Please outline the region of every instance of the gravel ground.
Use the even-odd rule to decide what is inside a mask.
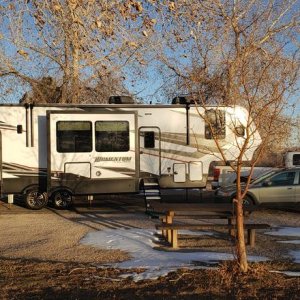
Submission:
[[[50,208],[46,208],[40,211],[32,211],[14,204],[9,210],[7,203],[0,202],[0,252],[2,258],[29,259],[45,261],[91,263],[102,263],[122,261],[128,258],[128,254],[115,250],[106,250],[82,245],[78,242],[88,232],[100,230],[104,228],[153,228],[159,220],[150,218],[144,214],[143,204],[141,198],[129,196],[125,197],[120,196],[104,197],[100,202],[95,203],[90,207],[85,202],[78,202],[74,209],[69,211],[57,210]],[[248,253],[254,255],[263,255],[275,260],[290,261],[289,250],[300,250],[300,245],[277,243],[276,240],[287,240],[296,238],[266,235],[258,230],[256,240],[256,246],[252,248],[248,247]],[[181,248],[193,248],[198,250],[211,251],[232,252],[233,244],[228,238],[226,232],[220,230],[218,239],[210,236],[198,238],[187,238],[183,235],[179,241]],[[252,213],[248,220],[253,222],[270,224],[273,228],[291,226],[300,228],[300,216],[298,212],[290,212],[275,210],[265,210]]]
[[[159,219],[151,219],[144,214],[142,197],[128,196],[103,197],[90,206],[81,201],[75,203],[73,210],[64,211],[47,208],[40,211],[32,211],[18,205],[9,206],[4,202],[0,202],[0,300],[77,299],[211,299],[256,299],[299,300],[300,277],[290,277],[280,273],[269,272],[273,270],[283,270],[300,271],[300,264],[295,264],[289,255],[290,250],[300,250],[300,245],[278,243],[277,240],[286,240],[294,238],[265,235],[258,231],[255,248],[246,247],[248,254],[264,255],[274,260],[270,262],[250,265],[249,273],[241,274],[236,262],[225,262],[216,270],[192,270],[180,269],[156,280],[143,280],[135,283],[131,278],[122,277],[125,273],[141,272],[141,269],[128,270],[99,266],[99,264],[117,262],[129,259],[128,254],[118,250],[107,250],[81,245],[80,240],[89,232],[101,230],[105,228],[154,228]],[[228,239],[228,233],[219,231],[217,238],[209,236],[192,237],[181,236],[179,244],[183,251],[209,251],[232,252],[235,244]],[[299,213],[269,210],[255,212],[249,217],[249,221],[268,223],[274,227],[300,227]],[[185,194],[182,199],[176,198],[180,201],[188,199]],[[163,246],[158,244],[157,247],[166,250]],[[191,218],[191,222],[197,221]]]

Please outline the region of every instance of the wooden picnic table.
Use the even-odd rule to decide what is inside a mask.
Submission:
[[[198,219],[227,219],[227,224],[232,226],[234,217],[232,205],[228,204],[218,206],[209,204],[182,203],[178,204],[169,204],[163,203],[154,208],[154,211],[161,213],[161,220],[163,225],[168,225],[173,224],[174,218],[186,219],[190,217],[195,217]],[[177,230],[175,231],[172,229],[162,228],[162,236],[166,238],[166,240],[172,244],[172,247],[177,247]],[[233,229],[229,227],[229,234],[232,235],[234,234]],[[176,242],[174,242],[174,233],[176,233]]]
[[[152,206],[153,210],[161,215],[161,225],[156,225],[156,228],[162,230],[162,236],[171,244],[172,248],[177,248],[178,246],[177,238],[178,230],[187,229],[197,230],[204,229],[212,229],[223,228],[228,229],[230,236],[234,236],[236,227],[234,224],[234,206],[231,204],[197,203],[158,203]],[[181,222],[180,224],[174,224],[174,218],[186,219],[193,216],[200,220],[215,219],[227,219],[227,224],[189,224],[185,222]],[[255,243],[255,230],[269,228],[269,224],[245,224],[244,229],[248,229],[248,243],[253,247]],[[255,210],[255,207],[247,207],[247,212]]]

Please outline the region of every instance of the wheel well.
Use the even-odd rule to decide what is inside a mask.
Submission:
[[[254,204],[258,204],[257,200],[256,199],[253,194],[249,193],[248,193],[244,196],[247,197],[252,200]],[[234,194],[231,199],[233,200],[235,198],[236,194]]]
[[[64,190],[64,191],[68,191],[71,195],[74,195],[72,190],[70,188],[66,187],[59,187],[57,188],[56,188],[50,191],[49,194],[49,198],[51,198],[56,192]]]
[[[258,203],[254,195],[250,193],[247,193],[246,196],[247,197],[252,200],[254,204],[257,204]]]
[[[40,187],[38,185],[34,184],[32,185],[30,185],[26,187],[22,190],[22,194],[26,194],[28,191],[36,189],[36,190],[41,191],[42,191]]]

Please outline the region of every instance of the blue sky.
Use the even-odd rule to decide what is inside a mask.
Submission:
[[[147,76],[140,78],[125,68],[126,77],[125,84],[128,90],[138,97],[136,98],[142,99],[146,102],[152,101],[154,103],[169,102],[172,99],[166,99],[160,89],[163,84],[173,84],[170,81],[165,83],[166,79],[158,67],[158,63],[151,62],[148,66],[145,72]],[[17,102],[28,88],[30,87],[18,85],[13,91],[2,96],[0,101],[5,102]],[[24,74],[27,72],[32,72],[26,74],[31,75],[34,71],[36,77],[41,76],[43,69],[40,64],[35,66],[34,62],[23,60],[25,68],[20,65],[19,66]],[[0,45],[5,52],[8,53],[16,54],[18,49],[5,41],[4,39],[0,39]],[[300,102],[298,93],[291,98],[291,101],[295,103],[296,108],[294,113],[296,115],[300,115]],[[178,47],[175,52],[169,54],[170,56],[179,57],[183,53]],[[26,18],[26,27],[32,28],[33,23],[30,18]],[[6,5],[8,1],[0,0],[0,5]],[[182,59],[183,66],[188,64],[190,60],[185,61]],[[47,68],[49,61],[45,60],[44,64]],[[53,70],[49,75],[55,75],[55,67]],[[0,89],[1,87],[1,83],[7,83],[7,81],[0,81]],[[300,0],[295,7],[296,10],[299,6]],[[1,26],[5,26],[6,22]],[[289,114],[290,110],[286,113]],[[30,66],[30,68],[26,67]]]

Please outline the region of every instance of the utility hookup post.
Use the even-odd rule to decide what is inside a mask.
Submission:
[[[88,195],[87,198],[88,196],[89,207],[93,206],[92,205],[93,197],[93,195]]]
[[[12,203],[13,205],[14,195],[13,194],[9,194],[8,197],[8,207],[10,210]]]
[[[186,195],[185,196],[186,202],[190,201],[189,200],[189,196],[188,189],[187,187],[185,190]]]

